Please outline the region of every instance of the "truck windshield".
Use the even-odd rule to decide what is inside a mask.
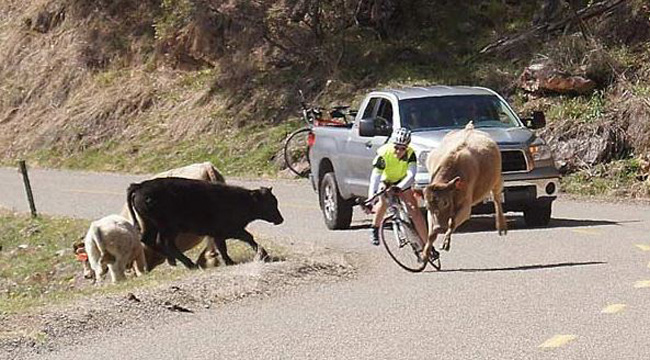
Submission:
[[[497,127],[506,128],[522,126],[510,109],[495,95],[456,95],[454,96],[445,96],[418,98],[401,100],[399,105],[401,121],[413,131],[421,131],[438,128],[463,128],[469,121],[473,121],[475,127]]]

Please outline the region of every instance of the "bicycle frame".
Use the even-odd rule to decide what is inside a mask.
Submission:
[[[403,223],[411,223],[411,220],[408,214],[408,211],[404,202],[399,196],[389,193],[385,195],[385,197],[388,203],[385,218],[389,218],[393,219],[393,226],[392,230],[395,236],[395,237],[399,239],[399,246],[402,247],[409,244],[408,240],[401,235],[404,234],[404,229],[402,229]],[[401,221],[394,221],[399,220]]]
[[[420,254],[422,250],[421,242],[409,213],[407,204],[399,195],[389,191],[387,187],[362,204],[366,207],[379,196],[384,196],[387,208],[386,213],[381,223],[380,230],[381,241],[382,241],[391,258],[402,268],[412,272],[422,272],[428,263],[438,270],[440,269],[439,258],[427,262],[423,262]],[[386,231],[393,234],[391,239],[386,237]],[[392,246],[397,246],[396,250],[391,250]],[[417,264],[413,262],[414,257],[417,258]],[[402,254],[411,254],[405,258]],[[387,229],[386,224],[389,224],[390,230]]]

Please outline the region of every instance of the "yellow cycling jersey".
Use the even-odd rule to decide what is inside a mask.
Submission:
[[[414,150],[409,145],[403,158],[398,158],[395,151],[393,143],[389,143],[384,145],[377,150],[377,155],[373,163],[373,167],[382,173],[381,181],[388,182],[393,184],[397,183],[406,176],[409,164],[417,162]]]

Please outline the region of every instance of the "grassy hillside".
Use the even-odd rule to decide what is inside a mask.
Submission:
[[[628,194],[649,195],[648,185],[635,180],[644,173],[636,158],[650,151],[650,64],[650,10],[643,0],[577,1],[564,2],[540,1],[521,2],[494,0],[478,1],[370,0],[228,0],[7,0],[0,3],[0,163],[11,164],[21,157],[36,165],[129,172],[158,171],[194,161],[211,160],[227,174],[275,174],[283,168],[278,153],[286,133],[299,126],[297,89],[304,89],[308,100],[324,105],[346,103],[355,106],[368,89],[430,84],[464,84],[490,86],[510,99],[522,115],[536,108],[545,111],[550,125],[544,131],[570,180],[578,180],[579,185],[600,178],[609,184],[593,193],[607,193],[618,185],[616,166],[628,168],[626,180],[636,189]],[[561,73],[586,77],[596,82],[596,89],[585,94],[528,93],[521,89],[519,77],[529,64],[541,61],[552,64]]]

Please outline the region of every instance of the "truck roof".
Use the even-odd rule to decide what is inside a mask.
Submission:
[[[459,86],[452,86],[436,85],[438,86],[424,87],[411,87],[396,89],[386,89],[372,92],[375,94],[386,94],[394,96],[399,100],[415,98],[438,96],[472,95],[496,95],[493,91],[489,89],[481,87]]]

